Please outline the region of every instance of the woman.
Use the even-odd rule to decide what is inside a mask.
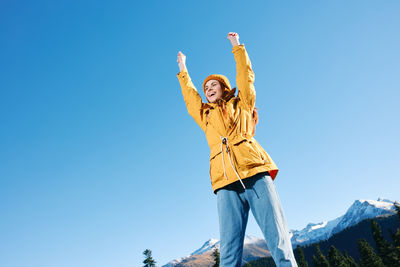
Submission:
[[[188,112],[194,119],[205,133],[210,149],[210,176],[213,190],[217,197],[220,233],[220,267],[241,266],[242,260],[243,245],[249,210],[251,210],[263,233],[274,260],[277,266],[297,266],[293,253],[287,226],[281,205],[273,182],[278,172],[278,168],[269,156],[253,137],[258,118],[255,102],[254,74],[252,70],[250,60],[243,44],[239,44],[239,37],[237,33],[229,32],[228,37],[233,47],[233,52],[237,67],[237,79],[238,95],[234,96],[236,89],[231,87],[229,80],[223,75],[215,74],[208,76],[203,83],[203,89],[208,103],[203,103],[201,98],[191,80],[186,67],[186,58],[184,54],[178,53],[178,63],[180,71],[178,77]]]

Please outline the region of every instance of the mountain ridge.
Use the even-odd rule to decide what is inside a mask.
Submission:
[[[318,223],[308,223],[306,227],[301,230],[293,230],[290,232],[293,249],[298,245],[303,246],[309,244],[325,240],[349,227],[353,226],[363,220],[389,214],[395,214],[394,202],[386,199],[378,198],[378,200],[366,200],[362,199],[356,200],[352,204],[343,215],[332,220]],[[204,243],[201,247],[189,255],[169,262],[162,267],[198,266],[213,266],[212,253],[215,247],[219,249],[219,240],[212,238]],[[270,253],[264,239],[258,237],[246,235],[244,243],[243,263],[262,257],[267,257]],[[197,265],[193,264],[192,260],[198,261]]]
[[[378,200],[355,200],[353,204],[348,208],[344,215],[329,221],[324,221],[316,224],[310,223],[300,231],[291,231],[292,236],[291,238],[293,248],[299,245],[305,245],[327,239],[334,234],[339,232],[365,219],[372,218],[382,215],[395,213],[394,202],[386,199],[378,198]]]

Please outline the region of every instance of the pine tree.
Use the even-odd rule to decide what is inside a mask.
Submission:
[[[396,233],[393,233],[391,230],[390,233],[393,244],[394,247],[400,247],[400,229],[399,227],[396,231]]]
[[[316,253],[316,257],[314,254],[312,259],[314,267],[329,267],[329,263],[326,258],[322,253],[318,244],[315,245]]]
[[[156,261],[152,258],[152,251],[148,249],[146,249],[143,253],[145,256],[146,257],[144,261],[143,262],[145,265],[142,267],[155,267],[156,265],[155,266]]]
[[[396,201],[395,203],[394,201],[394,206],[396,210],[396,212],[398,216],[398,217],[400,221],[400,204]]]
[[[397,259],[399,259],[398,265],[400,266],[400,228],[398,228],[395,234],[392,234],[392,238],[393,242],[394,251],[397,257]],[[397,202],[394,203],[394,204],[398,217],[399,221],[400,219],[400,204]]]
[[[395,252],[400,259],[400,228],[398,228],[396,234],[393,235],[393,243]]]
[[[215,247],[214,251],[213,249],[213,253],[212,255],[214,259],[214,263],[215,262],[213,266],[214,267],[219,267],[220,263],[220,254],[218,248]]]
[[[297,245],[297,246],[294,252],[295,252],[295,255],[297,263],[299,267],[310,267],[305,259],[305,257],[304,252],[301,246]]]
[[[400,228],[398,228],[395,234],[391,233],[394,247],[399,248],[400,250]],[[398,217],[399,221],[400,219],[400,204],[397,202],[394,203],[394,204]]]
[[[346,261],[345,257],[341,254],[339,250],[338,250],[332,245],[329,250],[328,255],[328,259],[330,267],[349,267],[349,265]]]
[[[358,247],[360,254],[360,266],[363,267],[385,267],[380,257],[376,255],[373,249],[369,243],[364,239],[360,239],[359,241],[358,239]]]
[[[355,260],[345,251],[344,253],[344,257],[349,267],[359,267],[359,266]]]
[[[386,241],[383,237],[382,232],[380,227],[376,221],[372,219],[371,222],[371,229],[374,241],[375,241],[376,246],[378,254],[381,258],[383,262],[386,266],[398,266],[399,260],[398,255],[397,255],[394,247]]]

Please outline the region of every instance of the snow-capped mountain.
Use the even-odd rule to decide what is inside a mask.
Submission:
[[[293,247],[309,244],[327,239],[336,233],[340,232],[346,228],[354,225],[365,219],[374,218],[378,216],[389,214],[395,214],[394,202],[392,201],[379,198],[378,200],[356,200],[349,208],[344,215],[330,221],[326,221],[319,223],[309,223],[303,230],[292,230],[290,234]],[[172,261],[162,267],[192,266],[212,266],[213,262],[212,253],[215,247],[219,249],[219,240],[213,238],[206,241],[203,245],[188,256]],[[245,262],[270,255],[269,251],[264,239],[246,235],[244,242],[243,262]]]
[[[191,253],[191,254],[178,259],[176,259],[161,267],[165,267],[184,266],[185,262],[192,262],[196,261],[197,262],[201,261],[202,265],[206,263],[203,261],[207,260],[211,262],[211,255],[214,248],[218,248],[219,250],[219,240],[215,239],[216,238],[212,238],[208,240],[207,240],[200,248]]]
[[[392,201],[379,198],[378,200],[356,200],[350,207],[344,215],[333,220],[319,223],[310,223],[303,229],[299,231],[291,231],[292,236],[291,239],[293,247],[300,245],[304,245],[327,239],[334,234],[339,232],[348,227],[352,226],[365,219],[373,218],[382,215],[395,213],[394,202]]]
[[[219,250],[219,240],[212,238],[210,239],[204,243],[202,247],[190,254],[190,256],[196,255],[200,255],[208,251],[213,250],[216,246]]]
[[[212,266],[214,263],[213,259],[212,254],[215,248],[220,248],[220,242],[216,239],[212,238],[207,241],[198,249],[189,255],[172,261],[163,266],[164,267],[192,266]],[[254,236],[246,235],[244,241],[243,259],[243,263],[257,259],[263,257],[270,255],[268,248],[264,239],[260,238]]]

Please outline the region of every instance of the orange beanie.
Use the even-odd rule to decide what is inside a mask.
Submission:
[[[231,86],[229,81],[227,77],[223,75],[217,74],[213,74],[211,75],[210,75],[204,80],[203,85],[203,90],[205,93],[205,84],[210,80],[217,80],[223,84],[225,88],[226,88],[230,91],[231,90]]]

